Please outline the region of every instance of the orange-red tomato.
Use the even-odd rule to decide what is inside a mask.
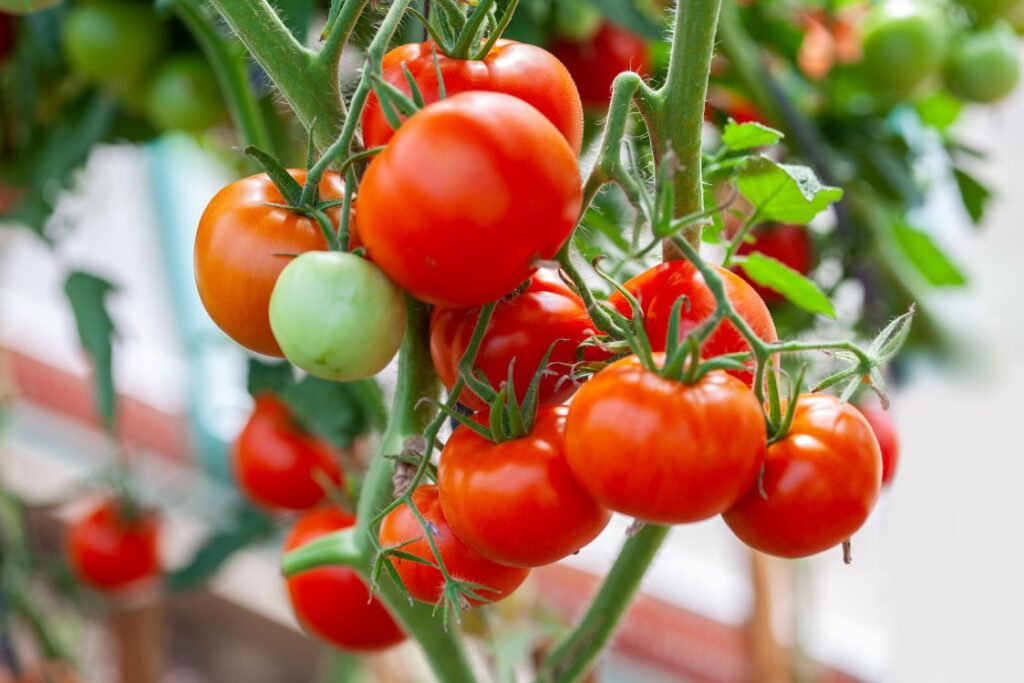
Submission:
[[[279,357],[283,355],[273,335],[269,321],[269,301],[279,274],[290,261],[290,256],[313,250],[325,250],[328,246],[320,228],[314,220],[285,209],[269,205],[285,203],[284,198],[265,174],[259,174],[235,182],[220,190],[209,203],[200,220],[194,251],[194,268],[197,287],[204,306],[215,323],[239,344],[258,353]],[[342,199],[344,192],[343,184],[338,173],[325,173],[319,187],[321,200]],[[290,173],[300,184],[305,182],[306,171],[291,169]],[[332,221],[337,226],[340,208],[327,211]]]
[[[234,444],[233,462],[238,484],[252,502],[268,510],[306,510],[326,501],[329,492],[324,490],[324,484],[339,488],[343,485],[343,474],[339,465],[339,454],[326,442],[304,431],[293,419],[287,407],[278,399],[270,394],[257,397],[255,410]]]
[[[638,301],[645,318],[645,328],[654,351],[664,351],[672,309],[678,299],[686,297],[680,313],[679,339],[682,338],[714,313],[718,304],[699,271],[688,261],[673,261],[655,267],[626,282],[624,286]],[[724,283],[726,295],[739,315],[746,321],[757,336],[767,342],[777,341],[777,335],[773,321],[765,303],[753,288],[737,275],[714,265]],[[702,346],[702,356],[706,359],[728,354],[750,352],[750,345],[731,322],[726,321],[719,324]],[[616,291],[608,300],[627,318],[632,315],[629,303]],[[750,384],[754,381],[752,372],[734,372],[735,376]]]
[[[514,361],[513,379],[518,400],[522,400],[548,349],[554,344],[548,366],[538,386],[541,404],[560,403],[577,389],[570,377],[572,366],[578,362],[576,353],[579,346],[596,332],[581,299],[550,270],[539,269],[521,293],[498,302],[478,352],[475,366],[496,389],[507,381],[510,364]],[[479,309],[452,309],[436,308],[432,314],[430,345],[432,358],[440,379],[450,389],[458,379],[458,365],[468,346],[479,318]],[[463,390],[459,400],[475,410],[482,410],[486,405],[468,388]],[[607,355],[593,348],[587,350],[584,357],[589,360],[602,359]]]
[[[580,97],[569,71],[551,54],[538,46],[501,39],[482,61],[453,59],[436,52],[447,96],[469,91],[500,92],[519,98],[535,107],[562,133],[576,155],[580,152],[583,133],[583,115]],[[387,53],[383,59],[381,78],[407,94],[412,93],[402,68],[403,62],[412,75],[426,104],[438,101],[439,93],[434,56],[429,42],[400,45]],[[364,144],[368,148],[388,144],[394,132],[384,115],[375,94],[370,94],[362,118]]]
[[[529,569],[503,566],[485,558],[460,540],[453,532],[441,507],[437,486],[425,485],[417,489],[412,496],[412,503],[425,519],[448,572],[453,578],[478,584],[486,588],[475,589],[475,593],[487,602],[497,602],[512,593],[528,577]],[[384,549],[401,546],[402,552],[417,556],[431,563],[436,563],[422,526],[406,504],[387,514],[381,524],[378,540]],[[409,594],[415,599],[432,604],[437,603],[443,595],[444,579],[438,567],[393,557],[392,562]],[[470,603],[475,605],[483,602],[471,598]]]
[[[342,649],[357,651],[372,651],[387,648],[404,640],[406,636],[387,610],[376,598],[371,598],[368,588],[359,575],[351,568],[342,566],[327,566],[306,571],[287,579],[287,586],[289,597],[296,616],[305,629],[316,636]],[[354,517],[336,508],[322,508],[305,513],[296,523],[287,537],[284,546],[284,552],[291,551],[324,535],[350,527],[355,523]]]
[[[397,284],[421,301],[452,308],[475,307],[506,295],[527,280],[538,268],[538,259],[551,259],[575,227],[582,201],[582,189],[575,155],[557,129],[532,106],[512,96],[489,92],[469,92],[429,105],[408,119],[384,151],[371,162],[361,184],[357,202],[359,238],[369,257]]]
[[[871,426],[879,445],[883,463],[882,485],[887,486],[892,482],[897,470],[899,459],[900,449],[899,438],[891,414],[880,406],[872,404],[863,404],[857,407]]]
[[[700,521],[729,509],[755,483],[766,446],[766,428],[762,410],[754,394],[740,381],[720,371],[709,373],[691,386],[667,379],[647,370],[634,355],[609,365],[581,388],[572,401],[565,432],[565,456],[572,471],[589,494],[609,509],[652,522],[669,524]],[[664,354],[655,354],[660,364]]]
[[[760,487],[754,485],[741,501],[724,515],[725,522],[744,543],[762,552],[788,558],[808,556],[828,549],[851,537],[866,521],[878,497],[882,479],[882,462],[878,443],[867,421],[856,408],[829,395],[806,394],[799,397],[793,422],[787,436],[768,448]]]
[[[565,64],[575,81],[584,104],[590,107],[605,107],[610,99],[613,80],[623,71],[633,71],[643,76],[647,75],[649,67],[648,48],[647,42],[641,37],[612,23],[604,22],[598,31],[589,40],[582,42],[560,41],[552,46],[552,53]]]
[[[507,565],[533,567],[549,564],[576,552],[596,538],[610,520],[610,513],[595,502],[576,481],[565,460],[564,435],[567,406],[554,406],[539,410],[532,431],[525,437],[495,444],[466,427],[457,428],[447,442],[441,456],[438,479],[442,507],[449,524],[462,541],[488,559]]]
[[[736,253],[741,256],[753,252],[757,252],[775,259],[792,269],[804,275],[810,272],[814,257],[812,241],[806,227],[794,225],[776,225],[762,229],[758,228],[752,233],[756,241],[741,243]],[[739,273],[767,303],[773,303],[783,300],[782,296],[770,288],[762,287],[748,278],[742,271],[742,266],[738,266]]]
[[[155,515],[139,510],[133,518],[127,518],[114,498],[108,498],[101,501],[85,515],[73,521],[69,527],[66,540],[68,559],[75,573],[80,580],[101,591],[114,591],[155,577],[160,571],[158,548],[159,525]]]

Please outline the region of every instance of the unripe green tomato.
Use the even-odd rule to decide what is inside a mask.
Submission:
[[[150,5],[120,0],[101,0],[93,4],[76,5],[68,14],[63,27],[63,43],[67,59],[73,69],[87,79],[116,89],[123,89],[135,84],[149,71],[159,55],[163,52],[167,39],[165,26]]]
[[[909,0],[891,0],[874,8],[866,21],[864,31],[862,64],[865,74],[871,83],[882,90],[905,94],[941,68],[948,40],[948,26],[940,9],[921,1]]]
[[[1021,0],[958,0],[961,4],[971,9],[980,19],[988,19],[1004,17],[1011,13],[1014,9],[1024,4]]]
[[[189,132],[200,132],[225,119],[226,111],[213,70],[201,56],[194,54],[186,54],[173,57],[160,66],[147,92],[146,110],[151,122],[158,128],[183,130]]]
[[[982,103],[991,103],[1002,99],[1011,93],[1019,81],[1020,73],[1017,39],[1011,27],[1001,22],[988,28],[957,37],[952,46],[945,70],[945,79],[950,91],[963,100]]]
[[[387,278],[381,270],[366,260],[349,252],[305,252],[297,257],[281,272],[270,299],[269,314],[271,329],[286,358],[299,368],[317,377],[335,381],[352,381],[373,376],[384,368],[398,352],[405,330],[405,303],[401,290]]]
[[[554,33],[563,39],[575,42],[583,42],[588,40],[596,34],[603,20],[601,12],[586,0],[559,0],[551,5],[553,16],[553,23]]]

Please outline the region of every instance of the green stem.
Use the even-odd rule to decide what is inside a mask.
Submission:
[[[676,217],[701,213],[703,208],[702,159],[701,135],[704,121],[704,111],[718,19],[722,0],[687,0],[677,4],[669,66],[666,82],[660,91],[651,134],[651,142],[657,166],[664,154],[670,150],[676,157],[678,169],[674,176]],[[699,245],[701,226],[696,224],[684,231],[684,236],[691,244]]]
[[[361,16],[370,0],[345,0],[336,15],[330,19],[329,26],[325,27],[326,37],[317,59],[324,66],[333,67],[336,71],[341,54]]]
[[[302,46],[289,31],[267,0],[209,0],[225,19],[255,59],[261,65],[307,128],[312,128],[315,144],[325,150],[335,138],[344,116],[336,65],[325,65],[318,61],[315,53]]]
[[[210,16],[198,0],[173,0],[170,6],[175,15],[182,21],[199,44],[213,70],[230,112],[233,123],[238,129],[245,145],[251,145],[269,152],[273,152],[273,141],[262,110],[249,81],[244,53],[240,45],[235,41],[227,39],[215,29]]]
[[[647,525],[633,537],[628,539],[597,594],[573,632],[556,647],[542,664],[536,679],[536,683],[572,683],[580,679],[590,668],[608,643],[637,590],[645,573],[668,534],[669,526]]]

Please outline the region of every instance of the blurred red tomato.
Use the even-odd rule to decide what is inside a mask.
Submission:
[[[633,71],[644,77],[649,73],[648,44],[642,37],[606,21],[589,41],[581,42],[558,41],[551,46],[551,51],[568,69],[575,81],[584,105],[590,107],[606,107],[610,99],[612,83],[621,72]]]

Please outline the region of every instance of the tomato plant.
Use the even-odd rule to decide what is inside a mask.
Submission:
[[[258,353],[279,357],[283,355],[270,327],[269,314],[270,299],[279,275],[295,255],[308,251],[328,249],[327,241],[315,220],[280,206],[286,201],[266,174],[258,174],[230,184],[215,195],[201,217],[195,243],[194,266],[197,287],[206,310],[215,323],[238,343]],[[320,196],[325,200],[342,198],[344,192],[342,180],[336,173],[326,173],[319,184]],[[292,170],[290,174],[300,183],[305,181],[306,171]],[[333,222],[337,223],[339,211],[336,207],[328,212]]]
[[[850,538],[866,521],[878,497],[882,478],[882,461],[878,443],[867,421],[856,408],[829,395],[806,394],[799,397],[788,435],[768,448],[760,484],[751,488],[743,499],[724,515],[725,522],[744,543],[762,552],[783,557],[803,557],[824,551]]]
[[[764,419],[757,399],[742,382],[722,372],[710,372],[692,386],[658,376],[632,355],[601,371],[577,393],[571,405],[566,427],[565,446],[566,460],[582,486],[599,502],[612,510],[652,522],[668,524],[699,521],[728,510],[755,482],[764,455],[766,435]]]
[[[430,42],[401,45],[387,53],[382,62],[382,78],[408,95],[412,92],[402,67],[409,70],[426,104],[439,100],[438,67],[447,96],[470,91],[487,91],[508,94],[531,104],[560,131],[576,155],[580,152],[583,133],[583,114],[579,94],[570,74],[558,59],[542,48],[509,40],[499,40],[483,60],[454,59],[437,52]],[[364,142],[369,148],[387,144],[394,134],[375,95],[371,95],[362,116]]]
[[[76,4],[70,11],[64,25],[63,43],[66,56],[73,69],[85,78],[114,88],[123,89],[136,85],[149,71],[163,50],[167,40],[165,27],[153,9],[145,4],[119,0],[98,0],[97,2]]]
[[[581,186],[575,155],[556,128],[533,107],[519,99],[499,93],[477,92],[459,94],[427,107],[409,118],[382,153],[375,157],[364,175],[357,200],[359,238],[369,255],[398,285],[423,302],[454,308],[475,306],[503,297],[525,281],[538,268],[537,260],[553,257],[576,223],[581,205]],[[443,159],[435,152],[441,146],[447,151]],[[515,241],[504,237],[514,233]]]
[[[233,464],[237,482],[249,499],[260,506],[272,510],[305,510],[316,506],[326,500],[330,491],[325,491],[325,486],[339,488],[343,485],[343,476],[340,466],[340,454],[324,441],[306,432],[296,423],[287,407],[277,398],[269,394],[257,397],[254,411],[233,446]]]
[[[612,82],[623,71],[633,71],[641,75],[647,75],[649,67],[648,44],[643,38],[611,22],[604,22],[590,38],[582,41],[560,41],[552,45],[551,51],[568,69],[579,90],[583,103],[589,107],[605,107],[610,99]]]
[[[441,506],[439,492],[436,486],[421,486],[412,495],[411,502],[427,522],[427,527],[449,574],[454,578],[478,586],[472,590],[476,597],[468,597],[469,603],[477,605],[487,602],[497,602],[512,593],[528,577],[529,569],[500,565],[484,557],[457,537],[448,522]],[[403,553],[420,558],[423,563],[398,557],[391,560],[406,590],[414,599],[433,604],[441,600],[445,587],[445,579],[438,567],[426,536],[426,531],[406,504],[389,513],[381,523],[379,541],[383,548],[399,548]]]
[[[384,606],[370,592],[363,580],[353,569],[346,567],[321,567],[287,578],[287,588],[290,601],[296,616],[305,629],[320,638],[344,650],[359,651],[372,651],[385,649],[401,642],[407,637]],[[353,516],[336,508],[326,507],[307,512],[300,517],[290,531],[284,543],[286,552],[300,547],[326,534],[351,527],[356,520]]]
[[[887,486],[893,481],[898,467],[900,450],[899,437],[892,417],[889,411],[874,403],[862,403],[857,407],[870,425],[879,445],[882,459],[882,485]]]
[[[1012,92],[1020,79],[1020,62],[1018,54],[1018,42],[1011,28],[1003,22],[968,34],[958,35],[952,44],[943,75],[950,90],[963,99],[974,102],[989,103],[1001,100]]]
[[[157,519],[149,513],[138,508],[128,509],[119,501],[113,498],[107,498],[94,505],[86,514],[72,521],[67,531],[66,545],[69,562],[80,580],[101,591],[116,591],[157,576],[160,570],[160,563],[158,547],[159,525]]]
[[[507,381],[512,363],[517,399],[522,401],[533,377],[549,349],[554,348],[539,386],[539,397],[542,404],[558,403],[569,397],[576,389],[575,381],[571,379],[572,369],[578,361],[577,350],[582,343],[595,334],[594,326],[581,299],[550,270],[542,269],[536,272],[524,290],[499,302],[495,308],[476,358],[475,366],[495,389]],[[478,310],[437,308],[432,312],[430,344],[432,360],[442,382],[450,389],[458,378],[458,365],[469,344],[480,314]],[[483,409],[484,403],[467,388],[460,395],[460,402],[476,410]],[[584,358],[598,361],[604,354],[595,349],[585,351]]]
[[[438,478],[441,505],[446,519],[459,539],[488,559],[505,565],[532,567],[549,564],[578,551],[596,537],[608,523],[611,514],[595,502],[576,481],[565,460],[564,449],[565,420],[568,410],[564,405],[540,410],[530,433],[523,437],[494,444],[467,427],[457,428],[442,450]]]
[[[701,274],[690,261],[673,261],[655,267],[627,281],[623,286],[637,301],[644,316],[645,329],[654,351],[666,351],[665,347],[673,308],[677,300],[684,297],[684,304],[680,311],[680,338],[711,316],[717,305],[717,301]],[[736,311],[762,340],[770,342],[777,339],[774,323],[765,303],[753,288],[739,276],[716,266],[716,271],[723,281],[727,297]],[[724,320],[704,342],[701,349],[704,358],[750,351],[750,345],[731,322]],[[608,300],[624,315],[632,316],[629,301],[617,290]],[[753,381],[753,372],[736,371],[735,375],[749,384]]]
[[[402,293],[376,266],[354,254],[335,252],[308,252],[297,257],[281,272],[272,294],[269,306],[270,326],[284,354],[293,364],[315,376],[336,381],[351,381],[376,375],[389,363],[398,351],[405,329],[405,306]],[[319,307],[308,306],[311,301],[320,302]],[[359,336],[351,332],[360,329]]]
[[[764,228],[760,228],[752,232],[753,242],[745,241],[738,249],[736,253],[741,256],[754,252],[760,253],[776,260],[801,274],[805,275],[810,272],[814,258],[813,244],[806,227],[793,225],[777,225]],[[742,265],[739,269],[741,275],[761,298],[768,303],[775,303],[784,299],[780,294],[769,288],[760,286],[742,274]]]
[[[200,132],[225,120],[227,112],[221,97],[218,84],[212,70],[205,60],[198,54],[183,54],[170,58],[160,65],[148,88],[146,99],[146,111],[151,121],[160,128],[190,132]]]
[[[863,67],[871,83],[882,89],[902,93],[909,91],[940,69],[948,41],[948,28],[940,9],[928,3],[912,0],[908,2],[888,1],[875,7],[864,28],[863,47]]]

